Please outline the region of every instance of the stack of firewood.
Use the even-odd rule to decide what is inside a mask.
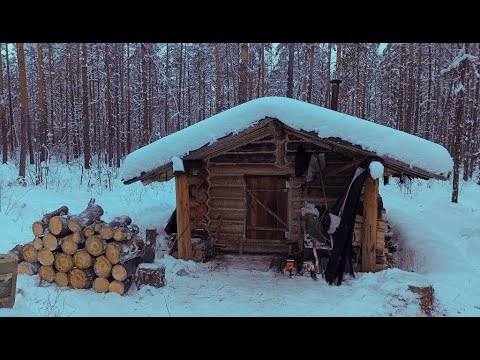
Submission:
[[[41,280],[50,283],[54,282],[59,286],[69,286],[76,289],[86,289],[91,287],[98,292],[114,292],[122,295],[127,292],[133,282],[138,265],[144,261],[144,251],[151,252],[146,246],[144,241],[138,234],[140,228],[132,223],[132,219],[126,215],[114,218],[111,222],[107,223],[101,220],[104,210],[91,199],[86,209],[78,215],[69,215],[67,206],[63,206],[56,210],[44,215],[42,219],[33,223],[32,228],[35,237],[33,241],[24,245],[18,245],[9,252],[18,259],[18,273],[30,275],[38,274]],[[154,246],[150,240],[147,246]]]

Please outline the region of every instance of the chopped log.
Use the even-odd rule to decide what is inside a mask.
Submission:
[[[37,274],[39,269],[41,265],[39,262],[30,263],[25,261],[23,261],[18,264],[18,272],[19,274],[23,274],[31,276]]]
[[[39,261],[41,265],[47,266],[51,266],[54,262],[55,258],[53,253],[52,252],[52,251],[45,249],[43,249],[38,252],[38,261]]]
[[[202,191],[198,191],[195,196],[195,199],[198,203],[203,204],[208,200],[208,196],[206,191],[204,190],[200,190]]]
[[[56,250],[59,246],[59,242],[56,236],[52,234],[48,233],[50,234],[46,234],[43,238],[43,244],[45,249],[52,251]]]
[[[100,220],[98,221],[94,224],[94,227],[95,233],[99,234],[101,229],[101,228],[107,223],[101,220]]]
[[[21,253],[22,257],[25,261],[30,262],[32,263],[37,261],[38,259],[38,251],[34,248],[32,244],[25,244],[22,248]]]
[[[109,292],[113,292],[118,294],[123,295],[128,291],[131,285],[133,280],[132,277],[130,277],[122,282],[117,280],[113,280],[109,285]]]
[[[33,234],[37,237],[43,234],[46,228],[46,226],[43,222],[39,221],[37,221],[32,224],[32,228]]]
[[[77,244],[81,244],[85,242],[85,238],[83,234],[83,232],[79,231],[77,232],[75,232],[70,235],[73,241],[77,243]]]
[[[69,278],[68,273],[60,272],[56,272],[55,277],[55,282],[58,286],[63,287],[65,287],[69,285]]]
[[[113,233],[113,239],[116,241],[121,241],[130,240],[131,238],[139,233],[139,228],[136,224],[132,224],[125,228],[121,227],[114,230]]]
[[[22,253],[23,245],[19,244],[18,244],[7,253],[9,255],[17,260],[17,263],[19,263],[24,260],[23,259]]]
[[[101,293],[105,293],[109,291],[109,287],[110,281],[106,278],[102,277],[98,277],[94,280],[93,284],[93,288],[96,292]]]
[[[38,271],[39,278],[47,282],[52,283],[55,279],[55,272],[52,266],[40,266],[39,270]]]
[[[73,255],[73,259],[75,266],[81,269],[86,269],[90,267],[92,264],[93,260],[92,256],[85,250],[83,249],[78,251]]]
[[[86,227],[83,230],[83,234],[85,238],[87,238],[96,234],[95,230],[94,225],[91,225]]]
[[[85,248],[90,254],[94,256],[98,256],[104,253],[106,248],[106,241],[103,239],[98,235],[96,235],[89,237],[85,242]]]
[[[74,268],[74,263],[73,258],[71,255],[63,253],[59,253],[55,255],[54,264],[56,270],[67,273]]]
[[[95,278],[95,274],[93,269],[89,268],[84,270],[76,268],[76,269],[71,270],[69,273],[69,277],[71,286],[76,289],[83,289],[90,288],[92,285]]]
[[[112,264],[123,263],[131,259],[142,256],[145,244],[141,238],[137,237],[125,242],[114,242],[107,244],[106,249],[106,256]]]
[[[43,242],[41,238],[37,237],[35,237],[35,238],[31,243],[32,245],[37,251],[42,249],[44,246],[43,247]]]
[[[71,231],[74,232],[82,231],[85,227],[93,224],[100,219],[100,217],[105,213],[102,207],[98,205],[95,205],[95,200],[93,197],[89,202],[86,209],[77,215],[71,216],[68,222],[68,226]]]
[[[149,263],[153,263],[155,260],[155,254],[156,242],[157,232],[155,227],[151,228],[147,228],[146,231],[146,238],[144,252],[144,262]]]
[[[111,271],[112,275],[115,280],[122,281],[126,280],[126,279],[135,274],[136,271],[138,266],[142,261],[142,259],[140,258],[135,258],[123,263],[114,265]]]
[[[67,215],[69,210],[67,206],[61,206],[60,208],[44,215],[42,219],[43,223],[47,225],[48,225],[51,218],[55,216],[60,216]]]
[[[113,238],[113,233],[115,229],[120,228],[124,228],[131,224],[132,220],[129,216],[123,215],[125,216],[115,217],[110,223],[103,225],[99,232],[102,239],[109,240]]]
[[[157,288],[161,287],[165,285],[165,266],[161,265],[140,264],[138,268],[135,282],[138,290],[142,285],[149,285]]]
[[[72,235],[71,235],[64,237],[61,241],[61,248],[64,253],[71,255],[75,254],[75,253],[78,249],[78,244],[74,241],[73,240]]]
[[[204,204],[199,204],[193,208],[198,216],[202,215],[203,216],[207,215],[208,211],[208,207]]]
[[[95,274],[99,277],[108,277],[110,274],[112,270],[112,265],[110,261],[103,255],[96,258],[94,264],[94,270]]]
[[[49,229],[52,234],[57,236],[60,237],[64,236],[70,233],[70,231],[68,227],[69,216],[68,215],[65,215],[61,216],[55,216],[50,219],[49,224]]]

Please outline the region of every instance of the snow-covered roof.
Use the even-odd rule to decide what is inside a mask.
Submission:
[[[268,117],[277,119],[286,125],[294,129],[317,133],[318,138],[339,138],[352,144],[357,145],[380,156],[384,156],[398,161],[411,167],[415,167],[445,178],[453,166],[453,161],[448,151],[442,146],[419,137],[372,122],[308,103],[288,98],[278,97],[264,97],[247,102],[220,113],[158,140],[131,153],[125,159],[121,174],[122,180],[126,182],[138,177],[143,173],[151,171],[168,163],[177,157],[181,158],[205,145],[214,143],[219,139],[231,133],[235,134],[257,124],[261,120]]]

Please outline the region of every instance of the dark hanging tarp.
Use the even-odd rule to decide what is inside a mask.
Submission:
[[[325,273],[325,279],[330,285],[337,279],[337,285],[341,284],[347,263],[349,266],[349,271],[354,277],[352,262],[353,255],[352,242],[353,231],[355,219],[362,189],[368,172],[363,168],[358,167],[348,189],[343,203],[337,215],[342,217],[336,231],[333,235],[334,241],[333,247]]]

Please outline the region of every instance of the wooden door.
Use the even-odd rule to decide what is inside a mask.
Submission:
[[[288,193],[286,185],[287,181],[285,177],[277,176],[246,176],[246,193],[247,209],[245,251],[265,252],[286,251],[286,232],[288,232]]]

